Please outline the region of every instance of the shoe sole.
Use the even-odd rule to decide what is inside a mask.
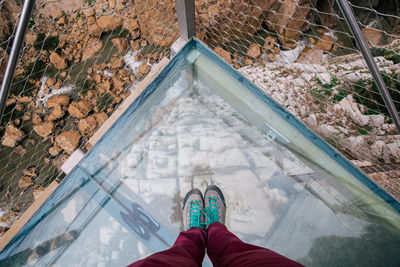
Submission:
[[[196,194],[200,195],[203,202],[204,204],[204,199],[202,194],[200,190],[196,188],[194,188],[190,190],[186,195],[184,199],[183,204],[182,211],[185,207],[188,199],[192,194]]]
[[[225,208],[226,206],[225,199],[223,194],[219,187],[218,187],[215,185],[209,185],[206,190],[204,196],[206,196],[208,191],[211,191],[212,190],[217,192],[221,199],[223,204],[224,204]]]

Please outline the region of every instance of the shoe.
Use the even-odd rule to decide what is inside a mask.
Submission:
[[[222,192],[218,187],[214,185],[209,185],[206,190],[204,195],[205,207],[203,211],[203,212],[205,216],[205,223],[207,226],[215,222],[219,222],[223,224],[225,224],[226,209],[226,205],[224,197]]]
[[[194,188],[187,193],[184,199],[183,204],[183,225],[185,230],[188,230],[193,227],[204,229],[204,217],[202,211],[204,207],[204,203],[203,196],[200,190],[196,188]]]

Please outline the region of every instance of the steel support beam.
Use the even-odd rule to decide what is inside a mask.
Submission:
[[[385,104],[397,128],[398,132],[400,132],[400,117],[398,112],[388,90],[381,74],[375,62],[367,43],[359,26],[355,17],[354,11],[349,4],[347,0],[336,0],[344,16],[347,23],[353,34],[357,44],[377,85],[383,98]]]
[[[187,41],[192,37],[195,35],[195,7],[194,0],[175,0],[175,4],[177,17],[178,21],[180,35],[183,39]]]
[[[32,11],[34,6],[35,0],[25,0],[23,6],[18,25],[16,31],[11,50],[8,62],[1,87],[0,96],[0,124],[4,110],[13,78],[14,73],[17,65],[19,56],[24,39],[27,27],[29,23]]]

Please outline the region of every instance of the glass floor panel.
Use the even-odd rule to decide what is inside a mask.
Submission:
[[[45,266],[117,266],[126,265],[153,253],[170,247],[182,229],[182,199],[193,186],[203,190],[210,184],[217,184],[224,192],[227,203],[227,227],[244,241],[269,248],[308,266],[400,266],[400,224],[399,203],[305,126],[224,62],[197,40],[193,39],[179,52],[65,179],[46,202],[5,249],[0,254],[0,264],[6,266],[36,265]],[[206,259],[204,265],[211,265]]]

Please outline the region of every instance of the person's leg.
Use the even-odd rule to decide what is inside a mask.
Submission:
[[[207,253],[214,266],[302,266],[302,265],[283,256],[268,249],[248,244],[243,242],[237,237],[235,235],[228,231],[225,225],[226,205],[222,191],[216,185],[210,185],[206,190],[204,200],[205,198],[205,207],[204,211],[206,218],[206,222],[209,226],[207,229]]]
[[[253,245],[245,243],[233,234],[229,232],[224,224],[216,222],[208,227],[207,232],[207,253],[214,266],[281,266],[304,266],[283,256],[271,250]]]
[[[177,239],[172,247],[168,249],[151,255],[146,258],[129,265],[129,267],[158,266],[201,266],[203,259],[205,255],[205,243],[206,233],[203,229],[192,227],[191,229],[180,233]]]
[[[206,237],[206,233],[204,230],[203,216],[201,212],[204,206],[203,194],[196,188],[188,192],[184,198],[182,214],[183,218],[183,224],[185,231],[180,233],[173,246],[169,249],[151,255],[144,259],[129,265],[134,267],[141,266],[201,266],[205,255]]]

